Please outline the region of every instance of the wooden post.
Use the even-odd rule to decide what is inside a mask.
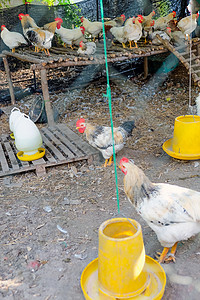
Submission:
[[[15,98],[13,86],[11,78],[10,70],[7,59],[4,55],[3,60],[5,69],[7,77],[8,84],[9,86],[9,90],[11,99],[11,103],[13,106],[16,102],[15,103]]]
[[[50,101],[49,93],[48,88],[47,76],[47,72],[46,69],[42,69],[41,72],[41,83],[43,95],[43,97],[45,104],[45,108],[47,116],[48,125],[51,127],[53,127],[55,125],[54,121],[53,112]]]
[[[146,79],[148,75],[148,57],[146,57],[148,56],[144,57],[144,79]]]

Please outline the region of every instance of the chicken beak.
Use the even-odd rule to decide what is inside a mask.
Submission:
[[[76,127],[76,129],[79,129],[81,127]]]
[[[120,170],[121,168],[121,166],[119,165]]]

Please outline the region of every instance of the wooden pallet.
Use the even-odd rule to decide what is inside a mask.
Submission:
[[[9,135],[5,135],[1,136],[0,141],[0,177],[32,170],[35,170],[38,176],[44,176],[46,173],[46,167],[64,164],[67,163],[84,160],[88,160],[89,163],[98,158],[98,151],[92,147],[64,124],[58,124],[51,128],[43,128],[40,130],[43,140],[43,146],[45,149],[45,155],[43,158],[33,161],[27,162],[19,160],[16,155],[18,151],[15,146],[14,141],[10,139]]]

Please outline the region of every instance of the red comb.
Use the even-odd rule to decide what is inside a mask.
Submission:
[[[120,161],[120,165],[124,163],[128,163],[129,161],[129,159],[125,157],[123,157]]]
[[[77,120],[76,124],[76,128],[80,123],[85,123],[85,119],[83,118],[79,118],[81,119]]]
[[[55,21],[61,21],[59,22],[63,23],[63,20],[62,19],[58,17],[59,18],[55,18]]]

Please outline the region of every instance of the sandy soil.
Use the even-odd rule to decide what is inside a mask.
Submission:
[[[46,300],[54,299],[63,300],[84,300],[80,285],[80,279],[83,269],[94,259],[98,256],[98,228],[104,221],[114,217],[123,216],[132,218],[138,221],[142,226],[143,235],[146,254],[154,258],[157,251],[163,250],[154,232],[148,227],[127,200],[123,190],[123,174],[118,169],[118,175],[120,206],[120,213],[118,215],[114,171],[114,167],[101,168],[102,161],[97,161],[91,166],[85,161],[68,165],[64,165],[47,169],[47,175],[43,178],[37,178],[34,172],[30,172],[8,177],[0,178],[0,230],[1,234],[0,261],[0,299],[27,300],[31,299]],[[111,80],[113,119],[115,126],[119,125],[122,121],[134,119],[136,123],[136,129],[124,148],[117,156],[117,164],[122,156],[134,159],[135,163],[142,168],[153,182],[166,182],[194,189],[200,191],[199,183],[200,161],[182,161],[171,158],[162,149],[163,142],[172,136],[175,117],[184,114],[188,114],[188,77],[184,68],[180,65],[167,78],[151,77],[144,81],[140,78],[135,78],[128,80],[119,77]],[[172,263],[163,265],[167,275],[167,283],[163,300],[195,300],[200,298],[200,271],[199,267],[200,249],[200,234],[184,242],[179,242],[176,258],[176,264]],[[101,94],[106,92],[106,83],[103,79],[91,84],[82,90],[77,90],[66,93],[52,93],[51,98],[60,113],[60,122],[67,123],[72,130],[76,131],[75,122],[81,116],[97,124],[110,125],[108,104]],[[29,96],[17,103],[22,110],[27,112],[35,96]],[[1,123],[0,134],[9,133],[8,118],[5,114],[0,119]],[[192,86],[192,105],[199,91],[197,87]]]

